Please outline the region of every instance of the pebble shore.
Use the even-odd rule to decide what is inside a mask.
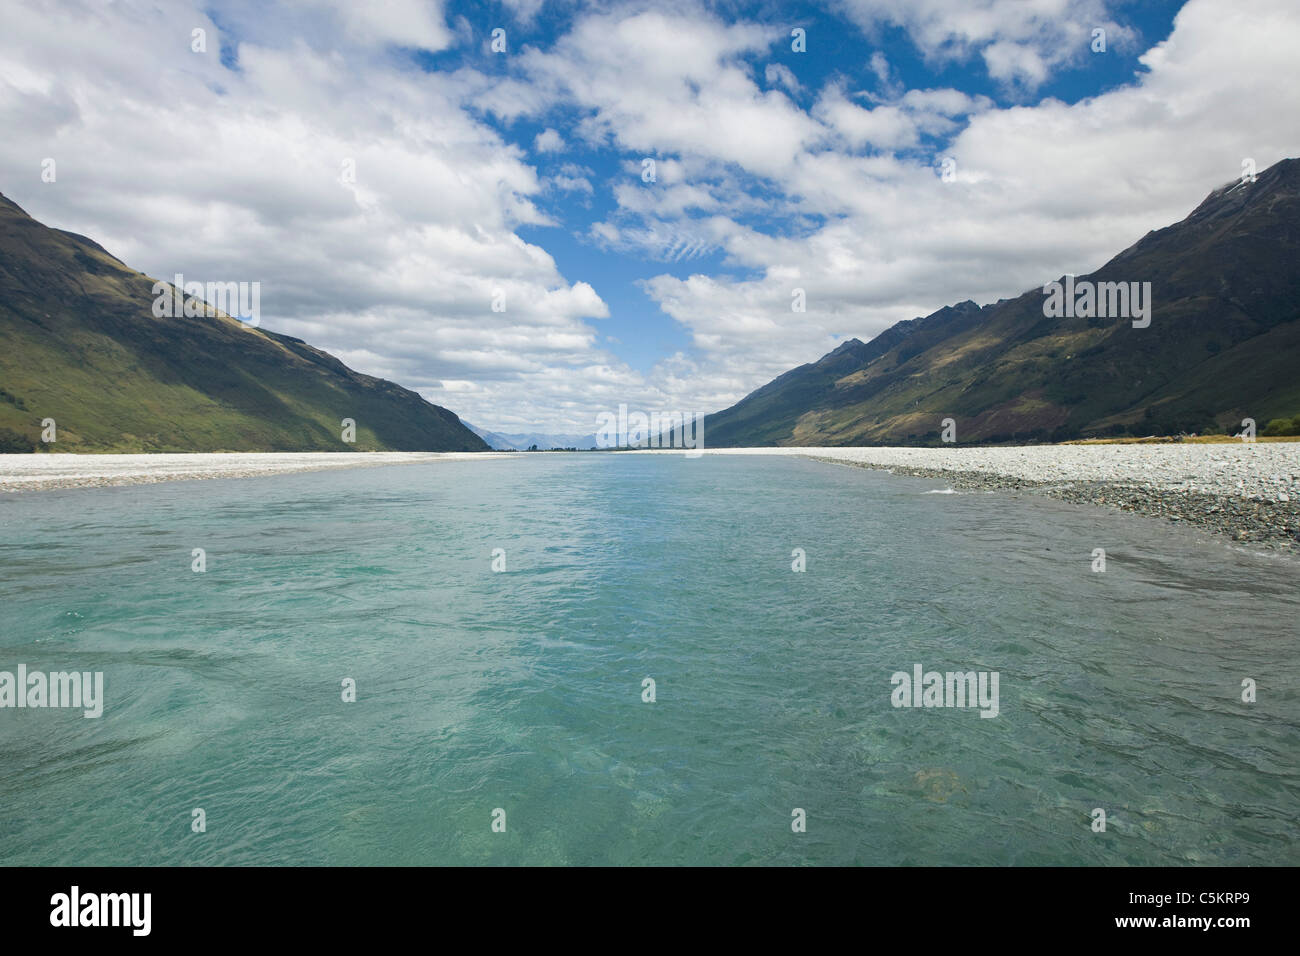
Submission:
[[[1242,542],[1259,544],[1278,550],[1300,553],[1300,442],[1230,445],[1106,445],[949,449],[805,449],[808,457],[945,481],[957,489],[1029,492],[1071,502],[1119,509],[1192,526]]]
[[[215,478],[242,478],[330,469],[490,458],[501,456],[491,453],[453,453],[340,452],[336,453],[86,454],[69,453],[0,455],[0,492],[11,492],[143,484],[172,480],[191,480]]]

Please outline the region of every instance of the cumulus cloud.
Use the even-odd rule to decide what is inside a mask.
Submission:
[[[870,146],[876,149],[892,151],[917,145],[919,138],[917,125],[901,108],[891,105],[882,105],[871,108],[864,108],[850,101],[841,88],[829,87],[822,92],[813,111],[813,116],[829,127],[850,147],[854,149]]]
[[[768,63],[764,69],[764,80],[767,87],[781,86],[791,93],[796,94],[802,93],[803,87],[791,69],[783,64],[777,63]]]
[[[909,0],[904,4],[891,0],[838,0],[837,6],[871,36],[884,24],[903,28],[927,58],[942,62],[967,60],[977,54],[984,60],[990,76],[1007,84],[1032,90],[1043,83],[1052,71],[1087,57],[1093,29],[1106,29],[1108,45],[1123,49],[1137,40],[1134,31],[1112,19],[1106,0]]]
[[[777,90],[760,90],[742,56],[763,52],[784,35],[784,30],[745,23],[727,24],[692,6],[673,10],[618,10],[585,15],[549,50],[528,49],[521,57],[521,67],[536,88],[548,91],[554,100],[575,102],[584,112],[579,130],[591,144],[611,143],[619,149],[654,156],[707,150],[721,159],[773,175],[786,169],[803,146],[823,135],[819,125]]]
[[[534,138],[534,149],[540,153],[556,153],[564,150],[565,144],[563,137],[553,128],[548,128]]]

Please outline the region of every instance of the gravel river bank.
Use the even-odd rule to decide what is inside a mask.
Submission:
[[[789,454],[949,482],[955,489],[1028,492],[1072,502],[1113,508],[1187,524],[1243,542],[1250,542],[1300,554],[1300,442],[1227,444],[1064,445],[964,448],[809,448],[713,449],[708,454]]]

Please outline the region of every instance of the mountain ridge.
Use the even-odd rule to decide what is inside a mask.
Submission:
[[[969,300],[893,325],[860,347],[841,352],[846,342],[818,360],[784,373],[733,405],[706,417],[705,432],[709,445],[928,444],[939,442],[943,419],[954,418],[959,442],[1053,441],[1109,435],[1239,428],[1242,417],[1264,421],[1300,412],[1300,379],[1293,370],[1300,342],[1300,161],[1288,158],[1263,171],[1254,183],[1228,183],[1215,189],[1181,221],[1150,232],[1075,282],[1150,282],[1155,303],[1149,328],[1134,328],[1127,317],[1048,317],[1042,287],[982,307]]]
[[[541,432],[507,433],[496,432],[467,423],[467,427],[485,441],[494,450],[526,450],[535,445],[540,450],[549,450],[559,448],[574,448],[578,450],[589,450],[598,446],[597,434],[578,435],[545,433]]]
[[[209,306],[198,316],[174,317],[154,315],[154,279],[128,267],[91,238],[40,224],[6,196],[0,195],[0,451],[52,450],[57,451],[481,451],[489,447],[451,412],[392,382],[352,370],[337,358],[291,336],[251,326]],[[55,420],[54,443],[42,441],[45,419]],[[344,419],[355,421],[355,441],[344,441]]]

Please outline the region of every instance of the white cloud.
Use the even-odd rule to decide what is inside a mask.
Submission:
[[[1136,40],[1135,32],[1112,19],[1106,0],[909,0],[903,4],[891,0],[838,0],[838,6],[872,36],[885,24],[903,28],[925,56],[936,61],[966,60],[979,52],[991,76],[1007,84],[1031,90],[1041,84],[1053,70],[1086,58],[1093,28],[1106,28],[1108,45],[1121,50]]]
[[[586,177],[576,177],[561,174],[551,177],[550,182],[558,189],[563,192],[577,192],[589,195],[594,194],[594,187]]]
[[[556,100],[571,101],[586,112],[578,129],[591,144],[612,141],[619,149],[653,157],[706,150],[721,159],[773,175],[785,170],[802,148],[823,134],[818,125],[778,90],[759,90],[741,56],[764,51],[783,34],[782,30],[749,24],[726,24],[692,6],[669,10],[603,12],[581,16],[571,31],[547,51],[530,49],[519,57],[535,89],[545,89]]]
[[[868,145],[879,150],[896,150],[916,146],[919,141],[917,125],[901,108],[889,104],[867,109],[852,103],[840,88],[829,87],[823,91],[814,108],[813,115],[829,127],[854,150]]]
[[[563,151],[565,147],[565,140],[555,129],[548,128],[534,138],[534,149],[541,153],[555,153]]]
[[[796,95],[802,92],[803,88],[792,70],[783,64],[777,63],[770,63],[765,66],[764,73],[764,80],[768,87],[780,86]]]
[[[312,11],[319,9],[332,11],[339,18],[350,41],[377,45],[396,44],[436,51],[444,49],[450,45],[452,34],[446,27],[441,0],[386,0],[382,3],[357,3],[352,0],[297,0],[298,4]]]
[[[544,6],[545,0],[503,0],[503,5],[511,10],[516,20],[524,24],[531,24]]]

